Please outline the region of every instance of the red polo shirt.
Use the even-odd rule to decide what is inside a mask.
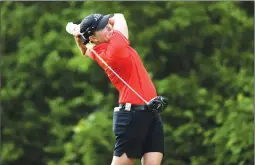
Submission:
[[[98,45],[93,48],[102,59],[104,59],[107,64],[123,79],[139,94],[147,101],[149,101],[157,95],[156,90],[137,52],[133,48],[129,46],[129,40],[127,40],[123,34],[118,31],[114,31],[113,35],[108,43],[103,43]],[[119,92],[119,103],[146,104],[131,90],[110,70],[97,58],[95,54],[89,51],[89,56],[98,63],[101,68],[103,68],[110,80]]]

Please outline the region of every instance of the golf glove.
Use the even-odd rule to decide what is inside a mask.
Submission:
[[[69,22],[66,26],[66,31],[70,34],[75,35],[80,34],[80,26],[79,25],[72,23],[74,22]]]

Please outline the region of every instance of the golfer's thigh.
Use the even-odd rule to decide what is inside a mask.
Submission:
[[[113,131],[115,136],[114,155],[114,156],[119,157],[123,155],[124,152],[126,154],[128,158],[137,159],[141,159],[141,158],[143,154],[143,146],[147,132],[148,128],[149,128],[151,119],[152,119],[152,114],[150,113],[140,112],[129,112],[122,111],[118,112],[115,112],[113,118]]]
[[[163,158],[163,154],[159,152],[149,152],[145,154],[144,155],[142,159],[142,165],[161,165],[161,163]]]
[[[111,165],[133,165],[135,161],[135,159],[132,159],[128,158],[126,154],[125,153],[123,154],[119,157],[115,156],[113,158]]]
[[[153,121],[150,127],[148,132],[147,133],[146,139],[144,144],[143,145],[144,150],[143,154],[150,152],[157,152],[164,153],[164,131],[162,119],[161,120],[160,114],[156,114],[154,117]]]

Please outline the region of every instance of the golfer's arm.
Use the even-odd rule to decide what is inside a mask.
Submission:
[[[129,35],[128,37],[128,28],[127,23],[123,14],[117,13],[115,13],[113,19],[114,17],[114,23],[113,28],[114,30],[118,30],[120,32],[128,39]]]
[[[87,49],[85,45],[84,45],[82,41],[78,36],[74,36],[76,43],[79,48],[81,52],[84,56],[88,54],[85,53],[87,53]]]

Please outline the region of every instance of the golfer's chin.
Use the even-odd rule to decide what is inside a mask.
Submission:
[[[110,33],[106,35],[104,39],[99,42],[101,43],[105,43],[109,42],[113,35],[113,33]]]
[[[106,40],[106,42],[109,42],[113,35],[112,33],[110,34],[108,34]]]

